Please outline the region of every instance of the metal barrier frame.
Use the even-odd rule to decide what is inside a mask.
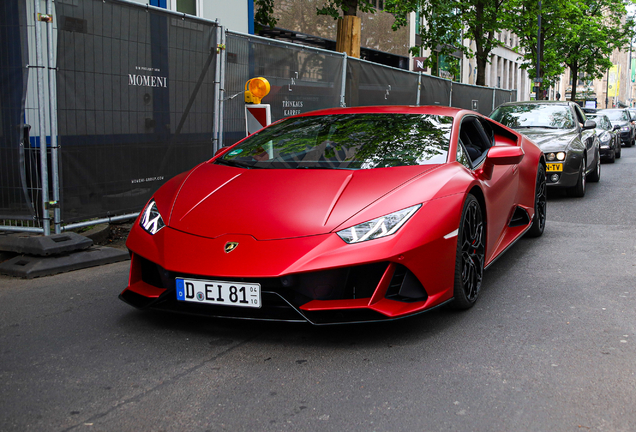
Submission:
[[[53,30],[51,26],[47,26],[46,39],[48,50],[48,64],[45,65],[42,56],[42,33],[39,23],[35,20],[35,44],[37,64],[28,66],[37,70],[37,83],[39,122],[40,148],[40,163],[43,216],[40,227],[9,225],[0,225],[0,231],[41,233],[46,236],[51,235],[51,221],[50,210],[52,210],[54,233],[58,234],[64,231],[104,223],[109,223],[133,219],[138,216],[139,212],[113,216],[65,225],[62,224],[59,205],[60,193],[58,154],[59,147],[57,139],[58,129],[56,110],[57,102],[55,91],[56,75],[53,42]],[[226,36],[230,34],[263,42],[269,45],[288,46],[298,49],[298,44],[223,29],[218,19],[214,21],[129,0],[103,0],[115,3],[119,3],[138,8],[157,11],[175,17],[209,24],[214,23],[217,29],[216,66],[214,82],[214,90],[213,149],[215,153],[223,146],[223,129],[227,58],[226,45]],[[453,81],[430,75],[377,64],[363,59],[355,60],[379,67],[417,75],[417,88],[412,89],[417,92],[417,102],[416,106],[420,106],[422,82],[422,77],[450,81],[450,89],[448,97],[448,106],[452,106],[453,90]],[[345,108],[348,57],[346,53],[340,53],[302,45],[302,49],[318,53],[322,52],[343,57],[342,80],[340,90],[340,106]],[[49,96],[52,176],[52,185],[48,184],[47,150],[45,129],[45,98]],[[463,84],[461,85],[485,89],[492,89],[492,109],[495,109],[496,91],[503,90],[510,93],[510,100],[513,100],[513,94],[517,91]],[[44,95],[44,69],[48,69],[48,95]],[[53,0],[46,0],[46,10],[48,15],[53,14]],[[40,13],[40,0],[33,0],[36,16]],[[52,201],[48,196],[51,187]],[[4,223],[15,220],[7,218]]]

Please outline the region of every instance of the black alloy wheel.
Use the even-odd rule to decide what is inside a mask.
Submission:
[[[542,163],[540,163],[537,172],[537,176],[535,190],[535,197],[534,214],[531,227],[527,232],[527,237],[538,237],[542,235],[544,231],[547,217],[547,196],[546,173],[545,168]]]
[[[588,176],[588,180],[591,182],[597,182],[600,180],[601,172],[601,163],[600,156],[597,152],[596,159],[596,164],[593,172],[591,172]]]
[[[473,306],[479,294],[482,282],[485,258],[485,238],[486,232],[481,207],[478,200],[472,195],[468,193],[464,205],[458,233],[454,289],[454,300],[451,306],[457,309],[467,309]]]
[[[580,166],[578,178],[576,185],[567,189],[566,192],[568,196],[573,197],[584,197],[586,190],[586,176],[585,172],[586,162],[584,158],[583,158]]]

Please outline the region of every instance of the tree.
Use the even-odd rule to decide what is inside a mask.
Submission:
[[[476,84],[485,86],[485,75],[486,67],[493,49],[502,44],[495,36],[504,28],[501,19],[507,0],[470,0],[459,2],[462,20],[467,28],[467,32],[475,44],[475,50],[474,54],[477,62],[477,77]]]
[[[475,57],[477,62],[477,85],[485,85],[486,69],[492,50],[502,44],[496,37],[499,32],[505,28],[501,18],[508,0],[386,0],[386,10],[397,16],[395,26],[402,26],[407,24],[406,17],[411,11],[418,11],[424,19],[420,26],[421,47],[440,54],[449,54],[456,51],[461,51],[469,57]],[[475,43],[475,51],[461,43],[462,39],[467,36]],[[428,58],[426,66],[431,66],[433,59]]]
[[[633,23],[631,17],[624,24],[620,23],[626,12],[625,5],[622,0],[577,0],[574,8],[569,9],[568,20],[571,24],[555,41],[555,50],[571,72],[572,84],[571,101],[576,100],[576,89],[579,72],[584,72],[589,79],[601,78],[612,65],[609,58],[614,49],[621,49],[628,45],[633,35]]]
[[[611,65],[609,57],[614,49],[623,49],[627,44],[632,34],[633,21],[629,18],[625,24],[620,23],[626,13],[625,2],[621,0],[543,0],[541,6],[542,21],[540,39],[541,50],[537,53],[537,47],[539,3],[535,0],[509,0],[511,8],[519,12],[507,14],[507,26],[520,37],[520,44],[525,54],[523,68],[527,69],[530,76],[543,79],[543,88],[553,85],[567,66],[570,70],[573,82],[571,100],[576,99],[576,83],[580,71],[592,78],[600,78]],[[537,54],[540,58],[540,68],[538,76],[536,69]]]
[[[392,13],[396,19],[392,27],[394,31],[408,24],[408,14],[417,11],[423,19],[417,24],[420,38],[420,45],[410,49],[414,55],[419,55],[422,49],[429,50],[433,54],[424,61],[424,67],[432,67],[441,55],[448,55],[458,51],[469,54],[468,49],[461,44],[462,38],[463,24],[457,13],[458,0],[438,0],[434,2],[423,0],[385,0],[385,11]]]
[[[567,21],[567,16],[573,4],[573,0],[542,0],[540,12],[538,0],[508,0],[507,11],[503,17],[505,26],[519,37],[519,43],[523,56],[524,62],[520,68],[527,70],[529,77],[542,79],[542,87],[546,88],[554,84],[565,69],[562,59],[554,42],[561,33],[570,25]],[[541,13],[541,35],[538,34],[538,18]],[[540,69],[536,71],[537,57],[539,57]],[[538,52],[537,39],[538,35],[541,48]]]

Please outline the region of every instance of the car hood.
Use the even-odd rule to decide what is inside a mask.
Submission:
[[[433,169],[438,165],[394,167],[369,170],[318,170],[306,169],[288,170],[235,168],[207,163],[196,168],[183,183],[173,203],[167,224],[174,229],[204,237],[213,238],[226,234],[248,234],[259,240],[269,240],[322,234],[330,232],[372,203],[408,181]],[[388,214],[401,209],[386,209]]]
[[[622,127],[624,126],[628,126],[630,122],[622,120],[610,120],[610,122],[612,125],[613,126],[617,125]]]
[[[526,136],[536,144],[544,152],[565,151],[569,145],[578,135],[578,131],[575,129],[557,129],[535,128],[529,128],[527,129],[517,129],[516,131],[521,133]]]

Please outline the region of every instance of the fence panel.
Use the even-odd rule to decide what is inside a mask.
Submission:
[[[503,103],[512,101],[516,101],[517,90],[511,90],[495,89],[495,101],[494,105],[493,110],[497,107]]]
[[[492,112],[493,98],[493,93],[494,89],[490,88],[482,87],[471,85],[457,83],[453,83],[452,88],[452,106],[462,108],[474,110],[484,115],[488,115]]]
[[[418,74],[388,67],[366,61],[348,57],[345,100],[347,106],[394,105],[417,105],[417,98]]]
[[[277,41],[254,36],[226,32],[227,61],[225,75],[225,90],[226,98],[224,110],[224,145],[230,145],[246,136],[243,92],[246,80],[260,76],[264,77],[270,82],[271,91],[261,102],[271,105],[272,121],[308,111],[339,106],[342,82],[342,73],[344,57],[342,54]]]
[[[450,102],[451,81],[433,76],[422,75],[422,81],[420,99],[420,105],[434,105],[449,106]]]
[[[114,1],[93,0],[71,1],[55,1],[59,23],[57,68],[58,120],[61,147],[62,215],[64,223],[88,218],[139,211],[154,191],[169,178],[212,156],[212,131],[214,115],[214,89],[216,42],[216,23],[178,17],[155,8]]]
[[[36,206],[40,199],[38,186],[39,170],[39,146],[29,146],[28,134],[25,130],[25,98],[29,71],[35,76],[36,68],[27,69],[27,64],[35,65],[29,58],[28,35],[26,17],[25,2],[21,0],[5,0],[0,3],[0,76],[0,219],[32,220],[36,217]]]

